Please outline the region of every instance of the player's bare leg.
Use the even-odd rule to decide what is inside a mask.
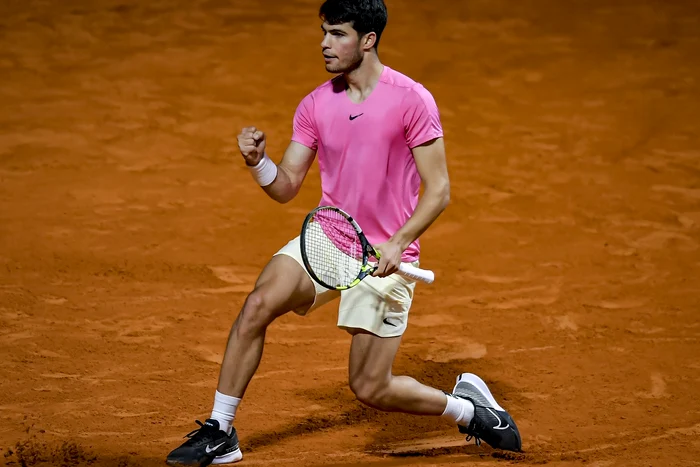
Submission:
[[[349,365],[349,379],[350,387],[360,401],[374,408],[385,411],[398,411],[418,415],[432,415],[439,416],[444,412],[447,402],[447,397],[443,391],[427,386],[408,376],[396,376],[392,374],[392,366],[401,341],[401,337],[382,338],[360,329],[356,329],[351,332],[353,334],[350,352]]]
[[[211,417],[198,429],[188,435],[188,440],[168,455],[167,463],[171,465],[202,465],[238,462],[242,457],[236,432],[232,425],[238,405],[261,360],[266,330],[275,319],[291,310],[311,306],[315,297],[315,287],[303,268],[293,259],[285,255],[278,255],[273,257],[261,273],[252,292],[248,295],[242,308],[231,329],[221,369]]]
[[[285,255],[277,255],[269,262],[260,275],[253,290],[248,296],[239,315],[232,326],[219,377],[218,391],[238,398],[242,397],[259,364],[262,354],[266,329],[275,319],[291,310],[312,305],[315,295],[315,287],[308,275],[295,260]]]
[[[437,389],[425,385],[408,376],[396,376],[392,374],[392,366],[401,341],[401,337],[384,338],[356,328],[353,333],[350,353],[349,370],[350,387],[360,401],[379,410],[409,413],[408,414],[441,416],[447,420],[457,424],[461,432],[477,439],[477,444],[482,439],[493,447],[515,451],[521,451],[521,441],[519,432],[511,416],[498,404],[486,385],[478,376],[466,373],[459,376],[452,394],[447,394]]]

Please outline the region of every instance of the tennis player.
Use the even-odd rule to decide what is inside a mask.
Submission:
[[[349,360],[349,385],[359,401],[378,410],[441,417],[458,426],[460,432],[495,448],[521,451],[521,436],[511,416],[498,404],[483,380],[470,372],[456,376],[456,384],[450,394],[423,384],[410,377],[393,375],[392,365],[408,320],[415,284],[396,273],[401,262],[419,264],[419,238],[449,204],[450,192],[442,127],[436,102],[429,91],[419,83],[381,63],[377,50],[388,16],[383,0],[326,0],[319,9],[322,33],[321,49],[327,71],[338,75],[316,88],[301,101],[294,114],[292,139],[279,165],[267,157],[265,132],[255,127],[244,128],[238,137],[239,150],[255,179],[269,197],[283,204],[295,198],[311,165],[317,155],[322,185],[321,205],[334,205],[353,215],[381,256],[377,271],[354,288],[341,292],[327,289],[312,280],[303,265],[298,236],[278,251],[264,268],[231,329],[210,417],[188,436],[186,441],[167,456],[170,465],[195,465],[222,464],[240,461],[242,454],[233,424],[238,406],[261,360],[266,329],[276,318],[290,311],[303,315],[339,296],[338,325],[352,336]],[[423,195],[418,199],[421,183],[425,186]]]

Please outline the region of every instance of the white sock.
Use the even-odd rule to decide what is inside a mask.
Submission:
[[[474,405],[468,400],[447,395],[446,394],[447,404],[442,416],[442,417],[459,425],[467,427],[471,421],[474,415]]]
[[[233,420],[234,420],[236,411],[241,399],[223,394],[216,390],[214,405],[210,418],[218,421],[220,425],[220,429],[228,433],[230,433]]]

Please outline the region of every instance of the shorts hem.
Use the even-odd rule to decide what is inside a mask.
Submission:
[[[408,325],[408,318],[409,310],[405,311],[402,315],[403,321],[397,326],[392,324],[388,324],[381,321],[373,323],[368,323],[369,320],[363,319],[362,312],[367,310],[365,306],[356,307],[339,310],[338,314],[339,318],[336,325],[342,329],[361,329],[382,338],[397,337],[404,335]],[[394,314],[394,321],[400,318]],[[355,316],[355,319],[347,318],[350,316]]]

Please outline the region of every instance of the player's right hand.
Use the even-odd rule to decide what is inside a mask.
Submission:
[[[238,141],[239,149],[247,165],[254,166],[258,164],[262,159],[265,152],[266,141],[265,140],[265,134],[255,127],[244,127],[238,137]]]

